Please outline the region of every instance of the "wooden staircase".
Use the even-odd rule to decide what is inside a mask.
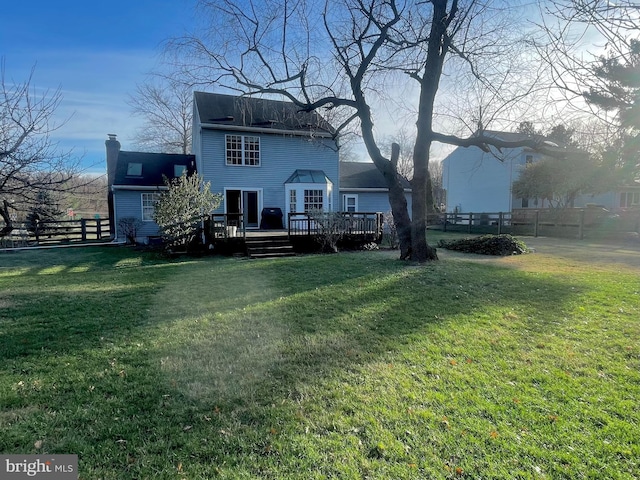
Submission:
[[[287,234],[275,235],[264,235],[254,234],[246,237],[246,247],[249,258],[270,258],[296,256],[292,246],[289,242]]]

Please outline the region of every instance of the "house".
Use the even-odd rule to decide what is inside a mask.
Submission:
[[[222,194],[222,201],[214,214],[223,215],[227,224],[257,230],[269,223],[274,229],[273,212],[282,213],[282,227],[286,229],[290,214],[303,213],[313,209],[329,211],[386,212],[390,210],[387,189],[382,176],[372,163],[340,163],[334,128],[318,113],[301,111],[293,104],[285,101],[199,92],[194,92],[193,155],[158,154],[122,151],[114,134],[106,142],[109,185],[110,216],[113,220],[112,231],[122,238],[121,232],[115,232],[119,219],[132,216],[144,222],[138,236],[142,239],[159,234],[157,226],[151,219],[154,198],[164,187],[163,177],[173,178],[186,169],[190,173],[197,171],[210,184],[213,192]],[[406,182],[407,201],[411,207],[410,185]],[[265,222],[265,215],[270,215],[270,222]]]
[[[108,196],[111,236],[124,241],[124,234],[118,223],[125,218],[132,218],[141,221],[137,233],[137,241],[146,242],[149,238],[159,234],[158,227],[152,218],[155,201],[160,192],[166,190],[165,179],[172,179],[180,176],[185,172],[192,175],[195,171],[196,160],[194,155],[135,152],[120,151],[120,142],[116,139],[116,135],[110,134],[105,143],[107,152]]]
[[[545,155],[526,147],[521,147],[485,152],[477,147],[458,147],[443,160],[443,186],[446,191],[446,211],[450,213],[463,212],[511,212],[518,209],[542,209],[550,206],[542,200],[531,198],[519,198],[512,194],[512,185],[526,165],[541,160]],[[627,187],[627,188],[597,195],[579,195],[574,202],[574,207],[583,207],[593,203],[609,209],[631,206],[634,201],[638,204],[640,193],[640,187]],[[485,134],[493,135],[505,141],[520,141],[526,138],[526,134],[507,132],[486,131]],[[559,148],[552,145],[548,148]]]
[[[341,210],[348,212],[381,212],[385,213],[391,210],[386,183],[382,174],[373,163],[357,162],[340,162],[340,182]],[[411,215],[412,208],[411,185],[406,179],[402,179],[409,215]]]
[[[223,200],[216,212],[232,216],[243,213],[244,226],[248,229],[256,229],[260,226],[263,209],[282,212],[285,228],[288,213],[303,212],[313,209],[332,211],[339,209],[339,169],[338,146],[332,126],[316,112],[302,112],[290,102],[250,97],[240,97],[213,93],[195,92],[194,99],[193,152],[196,158],[197,170],[206,182],[210,182],[212,191],[223,193]]]

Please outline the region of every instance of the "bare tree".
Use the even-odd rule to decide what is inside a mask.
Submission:
[[[134,115],[144,118],[144,125],[137,130],[133,142],[140,148],[146,151],[156,152],[189,154],[191,150],[191,137],[193,105],[193,95],[191,86],[177,80],[156,76],[151,80],[137,86],[135,93],[129,96],[128,102],[133,110]]]
[[[521,88],[536,80],[522,75],[522,42],[513,36],[520,30],[508,24],[515,11],[512,2],[469,0],[398,1],[394,0],[349,0],[318,2],[301,0],[255,0],[239,3],[231,0],[202,1],[201,6],[211,19],[208,31],[172,42],[177,51],[176,60],[196,83],[222,85],[246,95],[280,95],[305,111],[342,111],[345,121],[336,126],[338,134],[356,123],[370,157],[386,180],[394,218],[398,229],[401,258],[421,262],[437,259],[436,251],[426,242],[426,227],[430,148],[435,141],[464,147],[475,146],[487,151],[492,147],[502,148],[526,145],[536,148],[540,146],[538,139],[526,139],[521,142],[507,142],[484,132],[488,120],[497,119],[506,108],[531,91],[533,87]],[[399,149],[394,149],[389,157],[382,153],[375,129],[374,101],[382,101],[389,96],[384,92],[399,82],[414,82],[418,97],[411,102],[417,119],[413,155],[412,219],[409,214],[397,167]],[[472,135],[466,137],[434,131],[434,114],[440,81],[445,71],[478,84],[482,100],[500,106],[479,109]]]
[[[614,2],[603,0],[553,0],[544,4],[547,21],[542,26],[549,40],[544,46],[537,46],[542,58],[550,68],[553,80],[564,100],[577,112],[586,113],[600,121],[600,136],[611,137],[611,130],[617,130],[620,136],[632,135],[637,137],[640,132],[640,122],[638,112],[640,108],[638,71],[640,67],[640,42],[637,37],[640,20],[640,4],[635,0],[622,0]]]
[[[399,148],[399,154],[397,166],[397,173],[406,179],[411,181],[413,177],[413,161],[412,148],[415,143],[415,135],[406,128],[401,128],[398,131],[391,135],[383,137],[380,143],[381,149],[384,155],[390,158],[393,144],[398,144]]]
[[[15,215],[20,211],[24,213],[32,206],[38,204],[38,196],[44,193],[60,193],[67,189],[67,182],[80,171],[80,159],[73,156],[72,151],[61,151],[50,135],[61,125],[54,123],[53,117],[62,99],[61,90],[39,92],[32,84],[33,70],[26,81],[17,84],[5,77],[4,61],[0,67],[0,217],[5,224],[0,230],[0,237],[9,234],[14,227]]]

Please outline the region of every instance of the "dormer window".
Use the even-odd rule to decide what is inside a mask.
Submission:
[[[142,163],[137,163],[129,162],[127,168],[127,176],[133,176],[137,177],[142,176]]]
[[[174,165],[174,175],[176,178],[182,176],[183,173],[185,173],[187,167],[185,166],[187,165]]]

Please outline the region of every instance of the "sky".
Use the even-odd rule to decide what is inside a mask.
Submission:
[[[37,92],[61,90],[63,98],[54,120],[62,126],[51,135],[63,150],[73,149],[74,155],[83,157],[83,165],[92,173],[106,172],[104,143],[108,133],[117,134],[124,150],[133,150],[132,139],[142,120],[132,116],[127,101],[128,95],[133,94],[137,84],[143,83],[149,72],[159,67],[163,42],[172,37],[180,36],[188,31],[195,17],[194,0],[73,0],[45,1],[41,0],[19,1],[4,1],[0,17],[0,58],[4,64],[5,83],[26,81],[34,68],[31,84]]]

